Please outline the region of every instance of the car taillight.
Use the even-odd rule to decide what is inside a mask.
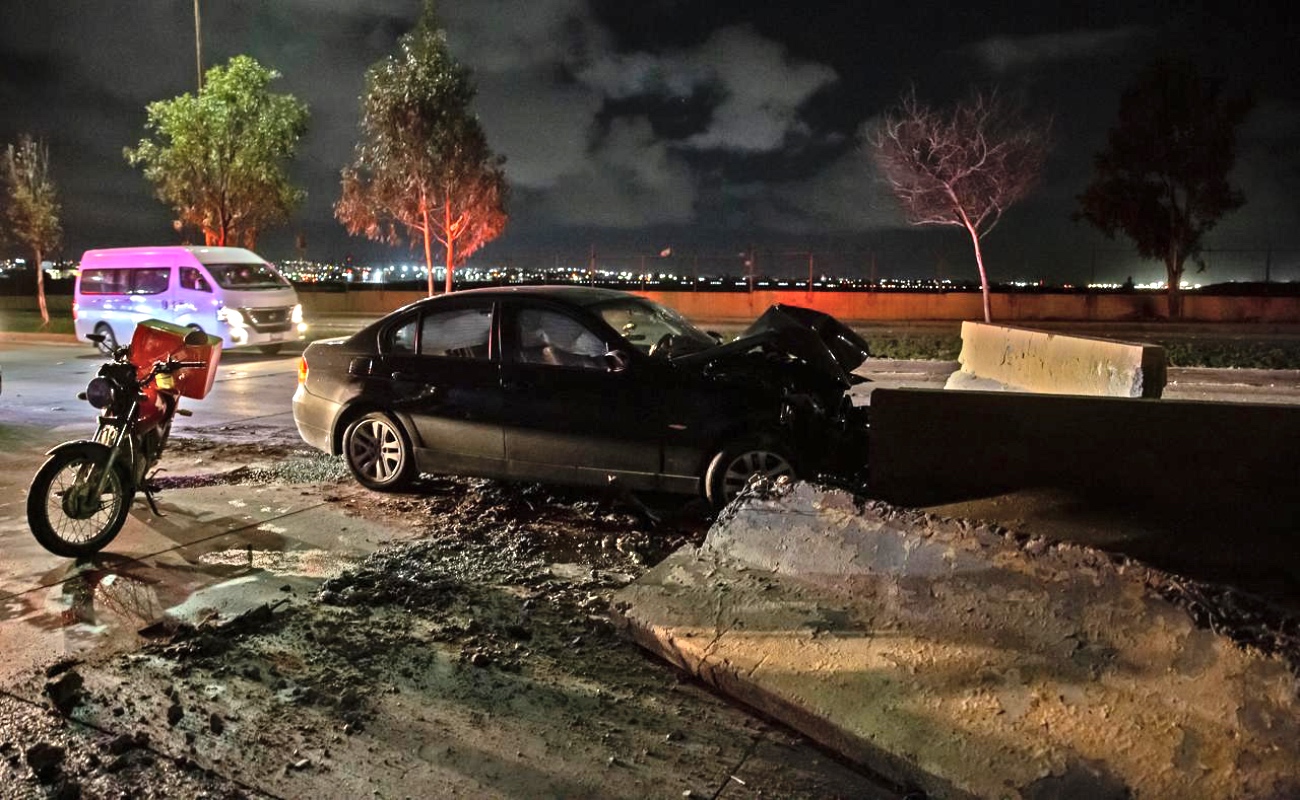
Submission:
[[[78,305],[75,301],[71,305],[72,317],[75,322],[78,318]]]
[[[308,374],[308,365],[305,356],[299,358],[298,367],[298,380],[299,384],[305,384]]]

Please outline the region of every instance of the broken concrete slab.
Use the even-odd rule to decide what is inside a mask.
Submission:
[[[860,506],[847,494],[799,485],[770,497],[745,497],[720,518],[700,548],[685,547],[614,597],[629,635],[664,658],[893,780],[939,797],[1141,796],[1198,798],[1283,796],[1300,790],[1300,708],[1295,677],[1283,659],[1240,647],[1214,631],[1198,629],[1187,613],[1154,592],[1155,571],[1133,563],[1117,563],[1097,551],[1039,541],[1024,546],[997,531],[874,504]]]
[[[1072,335],[1065,335],[1031,329],[965,321],[961,329],[962,347],[959,357],[960,368],[951,375],[945,385],[946,389],[1004,390],[1056,394],[1071,394],[1095,396],[1160,398],[1166,382],[1166,361],[1164,349],[1159,346]]]

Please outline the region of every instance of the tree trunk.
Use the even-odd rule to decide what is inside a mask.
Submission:
[[[454,246],[455,238],[452,231],[452,219],[450,198],[444,204],[444,229],[446,237],[446,268],[445,291],[448,295],[452,292],[454,256]]]
[[[431,238],[431,230],[426,197],[421,196],[420,208],[423,224],[422,229],[427,277],[427,292],[429,297],[434,296],[434,285],[432,267]]]
[[[973,243],[974,252],[980,277],[984,318],[985,323],[991,323],[991,309],[990,288],[984,263],[982,257],[980,238],[974,227],[968,223],[966,227]]]
[[[1181,269],[1169,269],[1168,274],[1167,297],[1167,315],[1170,320],[1179,320],[1182,316],[1182,297],[1180,285],[1181,281]]]
[[[1167,318],[1171,320],[1181,320],[1182,312],[1181,278],[1184,268],[1184,264],[1176,244],[1172,244],[1166,258],[1167,288]]]
[[[42,264],[43,258],[43,253],[38,247],[34,253],[35,258],[36,282],[39,308],[42,320],[42,329],[47,328],[50,321],[46,300],[44,285]]]

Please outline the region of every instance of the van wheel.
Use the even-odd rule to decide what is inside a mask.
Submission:
[[[259,346],[259,350],[263,353],[269,355],[274,355],[280,352],[282,348],[282,343],[273,343]]]
[[[117,347],[118,343],[114,333],[110,326],[105,323],[100,323],[94,328],[94,333],[103,337],[102,341],[95,346],[106,355],[111,355]]]

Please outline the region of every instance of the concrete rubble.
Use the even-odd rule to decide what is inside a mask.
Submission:
[[[1222,798],[1298,796],[1300,788],[1300,702],[1294,664],[1197,626],[1188,610],[1163,599],[1161,590],[1180,578],[1087,548],[1016,536],[1001,529],[911,512],[801,483],[743,497],[719,518],[700,547],[685,546],[614,596],[626,634],[669,661],[894,781],[936,797]]]

